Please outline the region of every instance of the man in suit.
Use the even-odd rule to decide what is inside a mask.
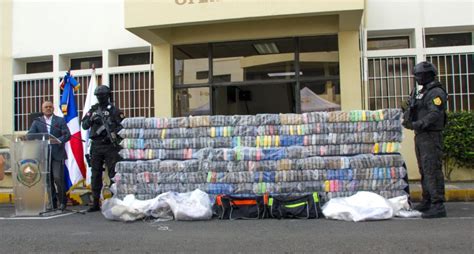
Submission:
[[[53,114],[54,110],[53,102],[49,101],[45,101],[42,105],[42,111],[43,115],[35,119],[28,133],[28,134],[39,133],[48,133],[54,136],[61,141],[61,144],[50,145],[51,157],[51,166],[50,171],[52,203],[54,209],[58,208],[58,201],[59,203],[59,209],[65,210],[67,201],[65,186],[64,161],[67,157],[65,149],[65,144],[70,138],[70,132],[64,119]]]

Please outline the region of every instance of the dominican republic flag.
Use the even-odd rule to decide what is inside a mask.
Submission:
[[[83,110],[83,114],[82,119],[86,115],[92,106],[93,105],[98,103],[97,97],[94,94],[94,92],[97,87],[97,83],[95,69],[93,69],[91,77],[89,84],[85,102]],[[82,127],[81,126],[81,130],[82,138],[85,140],[84,145],[84,152],[85,154],[89,154],[90,148],[90,129],[86,130],[82,129]],[[86,164],[86,185],[90,185],[91,181],[91,171],[90,167]]]
[[[60,86],[63,91],[60,102],[62,112],[68,127],[71,134],[71,138],[65,145],[66,152],[68,157],[65,163],[65,169],[66,189],[69,190],[75,185],[83,180],[86,175],[86,169],[84,161],[84,155],[78,116],[78,113],[74,95],[74,91],[78,91],[80,84],[67,72],[60,84]]]

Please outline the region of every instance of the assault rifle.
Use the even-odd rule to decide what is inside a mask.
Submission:
[[[416,84],[413,90],[408,102],[407,105],[403,106],[402,105],[403,115],[403,126],[408,129],[413,130],[413,125],[412,125],[414,114],[415,116],[415,106],[417,94],[417,89]]]
[[[96,134],[100,135],[105,129],[107,136],[112,143],[115,147],[120,147],[120,141],[116,133],[115,132],[110,130],[110,126],[111,122],[110,121],[110,117],[106,116],[104,116],[103,112],[100,107],[98,107],[97,114],[98,114],[101,121],[102,125],[98,130],[97,128]],[[109,104],[108,109],[110,106]]]

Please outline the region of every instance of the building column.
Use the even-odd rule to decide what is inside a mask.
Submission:
[[[14,130],[14,122],[13,118],[14,114],[13,99],[13,81],[12,48],[12,0],[0,1],[0,79],[0,90],[2,91],[0,107],[0,119],[3,119],[0,123],[0,135],[7,134],[12,134]],[[2,139],[0,139],[0,147],[4,145]]]
[[[156,117],[172,117],[173,113],[173,69],[172,65],[173,61],[172,50],[172,45],[168,43],[161,43],[153,46],[154,58],[154,99],[155,107],[154,111]]]
[[[359,31],[341,31],[338,33],[339,55],[340,90],[341,92],[341,109],[345,111],[358,109],[362,109],[362,97],[361,74],[360,60],[359,39]]]

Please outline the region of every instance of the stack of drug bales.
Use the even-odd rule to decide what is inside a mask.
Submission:
[[[171,118],[127,118],[123,122],[124,129],[118,134],[125,139],[122,142],[123,149],[120,153],[124,160],[116,165],[117,195],[121,198],[128,194],[134,194],[140,199],[150,199],[161,193],[169,191],[186,192],[198,188],[210,194],[229,194],[248,195],[319,192],[325,198],[348,196],[362,190],[377,192],[387,198],[402,195],[407,185],[404,179],[406,175],[403,158],[398,154],[402,140],[401,111],[396,109],[386,109],[377,111],[317,112],[299,114],[269,114],[222,116],[198,116]]]

